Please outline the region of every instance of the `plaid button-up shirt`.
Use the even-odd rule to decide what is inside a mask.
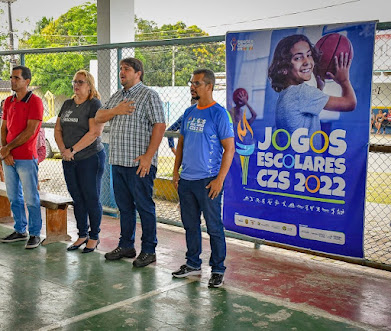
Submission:
[[[109,164],[129,167],[134,167],[138,166],[138,162],[134,162],[134,159],[141,155],[145,154],[149,145],[154,124],[159,123],[165,123],[164,113],[162,103],[156,91],[146,86],[141,81],[128,90],[120,90],[113,94],[103,107],[103,109],[112,109],[125,99],[132,100],[135,102],[135,112],[129,115],[116,115],[110,121],[110,137],[109,141],[110,145],[109,160]],[[156,152],[152,160],[152,164],[157,168],[157,161],[158,153]]]

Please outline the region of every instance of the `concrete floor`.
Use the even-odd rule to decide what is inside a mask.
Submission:
[[[24,250],[24,242],[0,245],[0,330],[116,330],[120,329],[137,330],[252,330],[256,329],[275,330],[391,330],[391,273],[328,259],[266,246],[256,250],[251,243],[232,239],[227,240],[227,268],[224,287],[210,290],[206,285],[211,273],[207,263],[210,252],[208,237],[204,237],[202,258],[204,262],[202,276],[185,279],[172,279],[171,272],[184,263],[185,241],[183,229],[162,224],[158,226],[157,262],[145,268],[137,269],[132,267],[132,259],[123,259],[119,261],[105,261],[103,254],[117,246],[119,233],[119,220],[105,215],[102,222],[101,243],[97,252],[81,255],[81,251],[67,252],[66,248],[69,243],[55,243],[32,250]],[[76,231],[72,208],[68,213],[68,232],[76,239]],[[0,237],[12,232],[12,223],[0,224]],[[139,253],[141,231],[138,224],[136,248]]]

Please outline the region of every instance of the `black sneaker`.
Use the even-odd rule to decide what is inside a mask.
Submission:
[[[186,265],[182,265],[177,271],[173,272],[172,271],[172,276],[176,277],[177,278],[182,278],[193,275],[201,275],[201,268],[193,268]]]
[[[4,238],[0,239],[1,242],[5,243],[9,243],[14,242],[27,240],[28,238],[28,237],[27,233],[23,233],[13,232],[13,233]]]
[[[126,248],[118,247],[112,251],[105,254],[105,258],[108,260],[116,260],[120,259],[124,257],[130,258],[134,258],[136,256],[136,252],[135,248]]]
[[[39,246],[41,241],[39,236],[30,236],[25,246],[26,249],[31,249],[35,248]]]
[[[149,253],[141,252],[137,258],[133,261],[133,266],[138,267],[144,267],[156,261],[156,254],[154,253]]]
[[[224,274],[216,273],[212,273],[211,278],[209,280],[208,286],[212,288],[222,287],[221,286],[223,285],[224,281]]]

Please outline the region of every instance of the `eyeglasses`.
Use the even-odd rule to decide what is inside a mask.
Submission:
[[[188,85],[189,87],[193,86],[193,87],[197,88],[201,86],[203,82],[196,81],[192,82],[194,81],[188,81]],[[204,84],[206,84],[205,82]]]
[[[83,84],[88,82],[81,80],[73,80],[72,83],[74,85],[83,85]]]

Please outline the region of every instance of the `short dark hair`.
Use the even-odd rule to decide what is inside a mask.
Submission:
[[[212,84],[212,89],[214,88],[215,82],[215,75],[213,71],[209,69],[201,68],[203,69],[197,69],[193,71],[193,75],[202,74],[204,74],[204,79],[203,77],[204,82],[208,84]]]
[[[319,53],[306,36],[301,34],[294,34],[286,37],[279,41],[274,52],[273,59],[271,64],[268,70],[268,76],[270,79],[272,87],[275,91],[279,92],[283,90],[289,86],[289,81],[288,83],[286,72],[292,68],[291,58],[292,60],[291,48],[297,43],[301,41],[307,42],[309,46],[314,60],[315,70],[320,58]]]
[[[15,70],[20,70],[22,71],[21,76],[22,74],[23,79],[27,80],[27,79],[31,80],[32,77],[30,69],[28,67],[19,65],[20,66],[16,66],[12,68],[13,72]]]
[[[123,63],[125,63],[130,66],[136,71],[134,72],[141,72],[140,79],[142,82],[143,80],[144,71],[143,67],[143,63],[139,60],[135,58],[125,58],[120,61],[120,65]]]

